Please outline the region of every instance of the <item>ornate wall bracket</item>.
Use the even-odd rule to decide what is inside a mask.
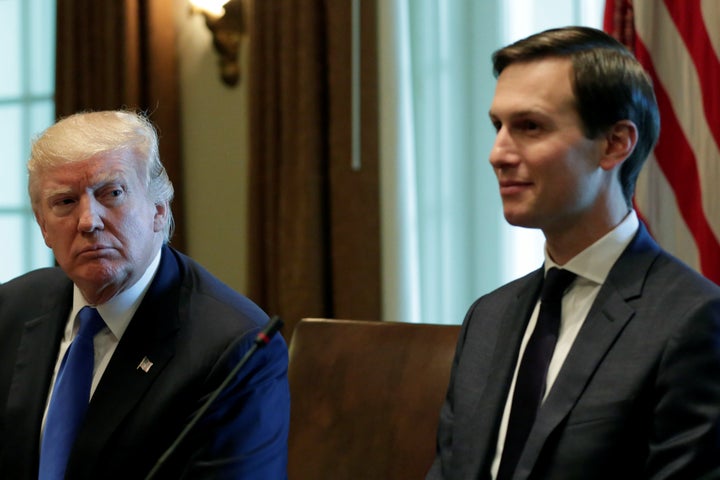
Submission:
[[[207,25],[213,36],[213,45],[219,56],[218,61],[222,80],[226,85],[233,87],[237,85],[241,77],[240,60],[240,48],[242,37],[246,33],[245,18],[245,11],[243,0],[231,0],[224,4],[221,11],[214,11],[203,6],[201,1],[197,0],[192,3],[193,10],[201,12],[204,16]]]

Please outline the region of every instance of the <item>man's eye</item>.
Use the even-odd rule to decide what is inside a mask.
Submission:
[[[100,194],[98,198],[104,198],[108,200],[114,200],[120,197],[124,194],[124,190],[121,188],[108,188],[107,190],[103,190]]]
[[[75,199],[71,198],[63,198],[55,200],[51,203],[51,209],[55,215],[60,216],[64,216],[70,213],[73,209],[76,203]]]
[[[526,120],[519,123],[521,124],[519,125],[522,130],[531,131],[539,129],[539,125],[537,123],[530,120]]]

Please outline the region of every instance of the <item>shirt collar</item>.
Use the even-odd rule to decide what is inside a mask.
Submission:
[[[115,337],[119,340],[122,336],[149,287],[159,266],[162,249],[160,249],[140,279],[134,284],[105,303],[95,306],[108,327]],[[86,300],[77,286],[75,284],[73,292],[73,305],[70,318],[75,319],[78,312],[85,306],[91,305]],[[71,335],[75,330],[74,322],[69,322],[70,331],[65,333]]]
[[[631,210],[622,221],[612,230],[567,262],[562,268],[569,270],[581,277],[598,284],[603,284],[612,267],[633,238],[639,227],[639,221],[635,211]],[[550,257],[545,248],[545,271],[552,267],[560,267]]]

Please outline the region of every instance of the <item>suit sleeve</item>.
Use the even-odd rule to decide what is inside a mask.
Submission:
[[[720,299],[696,307],[689,315],[689,319],[669,342],[660,361],[656,386],[656,401],[651,434],[648,447],[647,478],[656,480],[670,478],[720,478]]]
[[[280,335],[276,335],[265,347],[256,351],[231,383],[216,400],[198,426],[198,430],[203,435],[195,437],[198,444],[193,447],[192,459],[181,478],[192,479],[231,479],[235,480],[252,479],[286,479],[290,397],[287,376],[288,357],[286,344]],[[226,367],[229,372],[249,348],[248,339],[244,339],[233,354],[234,360]]]
[[[452,435],[454,419],[453,406],[452,379],[453,373],[451,373],[450,385],[444,402],[441,408],[436,439],[437,444],[436,449],[436,456],[432,465],[426,476],[426,480],[441,480],[447,476],[442,473],[449,468],[452,452]],[[454,372],[455,361],[453,364],[453,372]]]
[[[457,366],[461,357],[469,320],[478,302],[476,302],[471,308],[467,314],[458,338],[458,342],[451,370],[450,378],[446,396],[440,411],[436,442],[436,456],[426,476],[426,480],[441,480],[445,478],[450,478],[450,470],[453,447],[454,415],[454,388]]]

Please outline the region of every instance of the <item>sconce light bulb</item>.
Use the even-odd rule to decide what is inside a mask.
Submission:
[[[200,10],[206,13],[215,17],[221,17],[224,13],[224,5],[230,0],[190,0],[191,5]]]

